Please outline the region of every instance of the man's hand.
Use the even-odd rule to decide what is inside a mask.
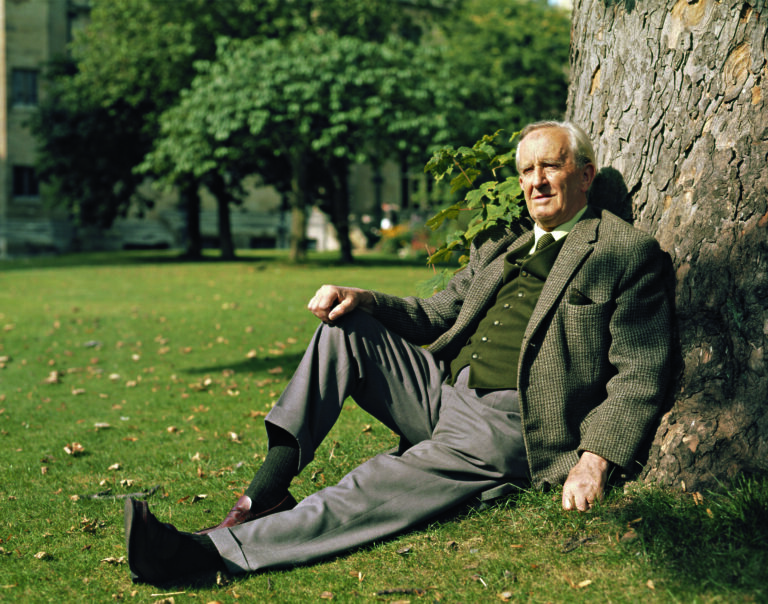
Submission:
[[[370,291],[355,288],[343,287],[332,285],[323,285],[309,302],[307,308],[316,316],[325,323],[330,323],[358,307],[362,310],[369,311],[373,301],[373,296]]]
[[[573,510],[586,511],[590,509],[596,500],[602,500],[609,467],[609,462],[603,458],[588,451],[584,451],[579,461],[570,472],[563,488],[562,505],[565,510]]]

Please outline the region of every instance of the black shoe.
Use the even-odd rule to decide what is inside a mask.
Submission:
[[[222,560],[206,551],[189,534],[180,532],[173,525],[159,522],[151,513],[146,502],[128,498],[125,505],[124,516],[126,547],[132,580],[155,584],[173,581],[195,573],[215,570],[222,567]]]

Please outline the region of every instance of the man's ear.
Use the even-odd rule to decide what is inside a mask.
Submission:
[[[596,175],[596,169],[593,163],[587,163],[582,169],[582,191],[586,193],[589,189]]]

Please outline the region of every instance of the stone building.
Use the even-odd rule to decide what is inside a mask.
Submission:
[[[88,22],[89,0],[0,0],[0,258],[12,252],[23,253],[29,251],[54,251],[65,247],[71,236],[71,228],[65,216],[47,208],[35,171],[35,140],[25,124],[34,112],[41,97],[45,93],[42,70],[48,61],[63,53],[75,30]]]

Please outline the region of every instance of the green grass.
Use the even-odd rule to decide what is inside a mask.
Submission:
[[[158,517],[188,531],[217,523],[249,481],[266,449],[263,419],[293,371],[317,323],[304,306],[319,285],[330,281],[410,295],[429,274],[425,267],[367,258],[353,267],[337,267],[321,256],[298,268],[285,264],[279,254],[254,255],[238,262],[179,263],[170,255],[135,253],[12,261],[0,266],[0,601],[37,602],[111,601],[158,602],[164,594],[177,602],[318,601],[333,593],[333,601],[550,602],[701,602],[768,601],[768,480],[744,479],[720,494],[693,495],[636,485],[612,491],[604,503],[589,514],[564,513],[557,493],[524,492],[488,510],[464,510],[405,535],[317,565],[164,589],[131,583],[123,556],[122,499],[86,497],[104,491],[119,495],[160,487],[148,500]],[[300,498],[336,481],[359,462],[395,444],[394,435],[351,404],[313,462],[295,481],[291,491]],[[63,448],[79,442],[83,452],[72,457]]]

